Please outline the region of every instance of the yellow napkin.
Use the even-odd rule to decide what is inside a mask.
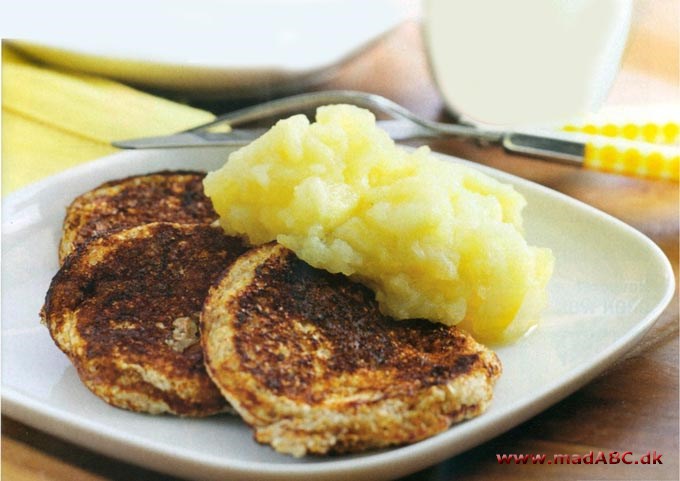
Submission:
[[[211,113],[147,94],[110,80],[76,73],[58,70],[31,62],[3,44],[2,53],[2,191],[4,195],[35,181],[78,164],[116,152],[109,142],[126,138],[170,134],[214,119]]]

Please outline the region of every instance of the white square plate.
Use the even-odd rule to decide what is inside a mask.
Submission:
[[[646,237],[620,221],[568,197],[522,179],[480,166],[475,167],[515,187],[526,197],[525,226],[529,243],[552,248],[556,258],[555,272],[549,286],[550,304],[538,329],[516,343],[496,349],[504,365],[504,374],[498,382],[493,402],[486,413],[415,445],[351,456],[291,458],[253,442],[250,429],[236,417],[220,416],[204,419],[187,419],[131,413],[106,405],[82,386],[73,367],[52,341],[46,328],[40,325],[38,314],[52,276],[57,272],[57,249],[65,207],[79,194],[109,180],[164,169],[215,169],[226,160],[227,151],[217,148],[130,151],[119,153],[56,175],[5,198],[2,211],[2,397],[4,412],[17,420],[105,454],[177,476],[209,480],[376,480],[398,477],[423,468],[477,445],[524,421],[588,382],[640,339],[670,301],[675,286],[671,267],[661,250]],[[452,162],[466,161],[442,156]]]

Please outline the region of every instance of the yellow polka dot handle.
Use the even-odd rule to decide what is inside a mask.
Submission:
[[[611,137],[601,134],[589,136],[586,141],[583,164],[586,168],[640,177],[678,181],[680,169],[680,146],[665,141],[673,136],[664,134],[662,143],[647,142],[625,138]],[[675,135],[677,137],[677,124],[667,124],[676,126]]]
[[[585,145],[583,167],[635,176],[678,181],[680,168],[679,164],[680,154],[680,121],[675,120],[669,121],[650,121],[642,123],[630,122],[611,122],[611,118],[607,121],[592,119],[581,125],[566,125],[563,130],[576,135],[584,135]]]
[[[569,125],[564,128],[565,131],[572,132],[581,132],[587,134],[623,138],[630,140],[646,142],[655,144],[676,145],[680,145],[680,123],[676,122],[655,123],[651,122],[640,125],[632,123],[627,123],[620,125],[609,123],[601,124],[587,123],[581,126]]]
[[[596,170],[644,178],[668,180],[677,182],[680,174],[680,147],[678,129],[678,123],[669,122],[656,125],[654,129],[650,124],[639,126],[627,124],[615,130],[613,125],[606,125],[599,127],[592,125],[581,128],[568,128],[563,131],[523,131],[511,132],[504,135],[502,142],[505,150]]]

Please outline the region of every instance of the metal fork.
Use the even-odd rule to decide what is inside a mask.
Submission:
[[[563,132],[548,130],[504,131],[464,124],[450,124],[423,119],[402,106],[380,95],[347,90],[306,93],[275,100],[222,115],[210,122],[170,136],[141,138],[112,142],[115,147],[131,149],[203,146],[208,145],[239,146],[245,145],[264,133],[267,129],[255,128],[238,128],[244,124],[273,119],[278,119],[328,104],[351,104],[388,116],[392,119],[377,122],[396,141],[453,137],[476,140],[483,144],[501,144],[507,151],[600,170],[609,170],[634,176],[678,179],[673,167],[677,161],[677,153],[671,147],[573,132]],[[604,147],[621,157],[632,150],[642,153],[636,169],[628,169],[629,165],[623,162],[600,163],[597,157]],[[668,165],[654,171],[644,164],[651,154],[662,157]],[[227,131],[218,131],[226,125],[231,128]]]

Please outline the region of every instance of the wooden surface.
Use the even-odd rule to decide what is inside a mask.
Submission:
[[[408,478],[412,480],[468,480],[621,479],[680,480],[678,462],[678,303],[677,289],[675,298],[640,344],[608,370],[583,388],[541,414],[489,442]],[[645,233],[659,245],[670,259],[678,277],[678,184],[640,180],[595,173],[505,154],[497,148],[482,148],[459,140],[434,143],[433,149],[470,159],[533,180],[581,200],[611,214]],[[679,5],[675,0],[637,1],[634,23],[622,70],[608,100],[609,104],[660,102],[680,102],[678,52]],[[429,118],[446,119],[441,100],[429,77],[418,28],[415,24],[406,24],[382,39],[371,48],[349,62],[323,88],[349,88],[380,93]],[[2,474],[4,480],[161,480],[169,477],[99,455],[46,434],[3,416],[2,423]],[[663,464],[654,466],[616,464],[543,466],[497,464],[496,454],[508,453],[583,454],[591,451],[631,451],[637,455],[652,451],[663,454]],[[229,105],[199,103],[218,111],[227,109]]]

